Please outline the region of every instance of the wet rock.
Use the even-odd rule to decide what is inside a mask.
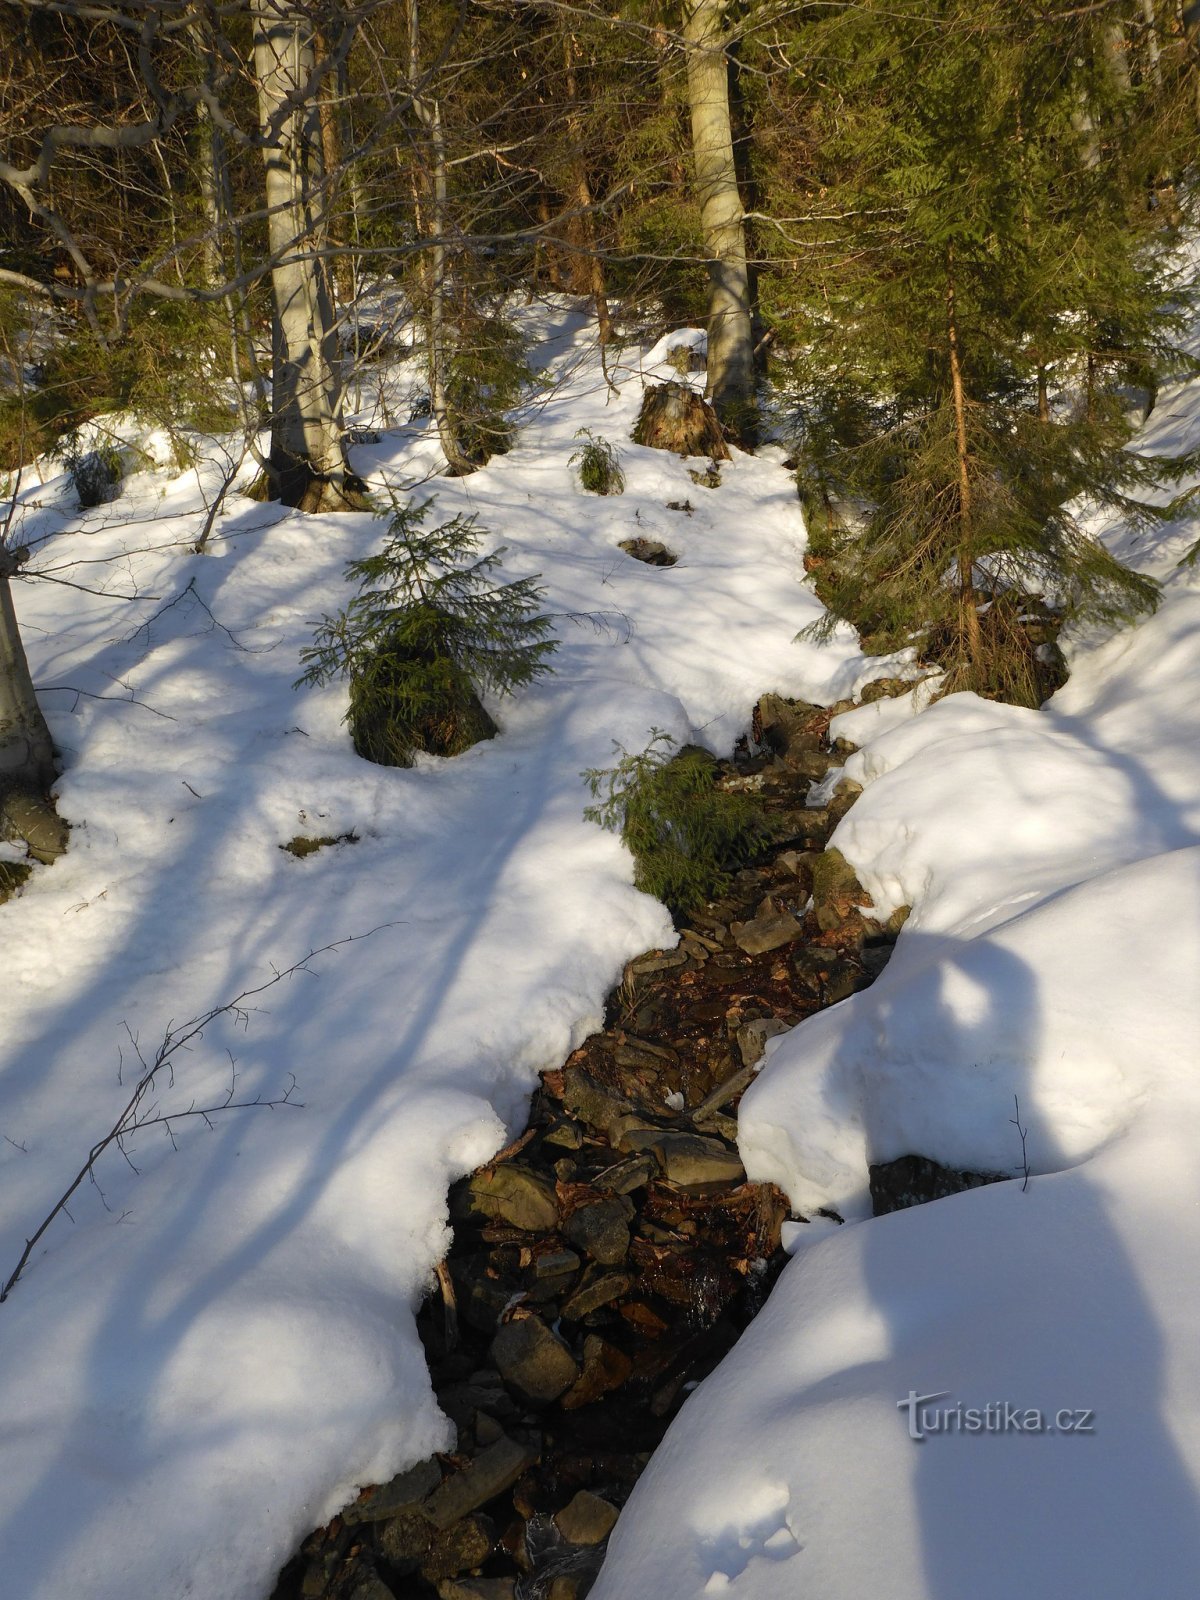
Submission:
[[[424,1514],[437,1529],[446,1530],[510,1486],[537,1458],[537,1453],[520,1441],[504,1436],[486,1448],[463,1470],[445,1479],[424,1504]],[[509,1324],[509,1328],[525,1324]]]
[[[753,956],[769,952],[795,941],[802,934],[802,923],[788,912],[760,916],[745,923],[732,923],[731,930],[735,943],[747,954]]]
[[[519,1292],[513,1285],[489,1274],[491,1270],[490,1255],[484,1253],[460,1257],[449,1264],[456,1297],[458,1316],[471,1327],[489,1335],[512,1305],[514,1294]]]
[[[441,1580],[454,1577],[479,1567],[489,1556],[495,1543],[495,1531],[490,1519],[476,1513],[436,1534],[420,1564],[421,1575],[435,1585]]]
[[[568,1347],[537,1317],[531,1316],[503,1324],[491,1345],[491,1358],[507,1384],[533,1405],[549,1404],[570,1388],[580,1374]]]
[[[413,1510],[400,1514],[382,1525],[378,1538],[378,1547],[381,1553],[398,1572],[405,1574],[416,1572],[432,1544],[436,1531],[433,1526],[419,1511]]]
[[[557,1203],[553,1188],[548,1181],[526,1166],[513,1162],[505,1162],[492,1169],[485,1168],[470,1179],[462,1193],[462,1203],[470,1211],[504,1221],[516,1228],[532,1232],[551,1231],[557,1224]]]
[[[633,1109],[630,1103],[614,1091],[601,1084],[581,1066],[566,1068],[563,1077],[563,1103],[574,1116],[607,1134],[617,1120],[629,1115]]]
[[[717,1140],[676,1130],[653,1130],[644,1135],[642,1147],[655,1155],[664,1176],[671,1182],[684,1187],[718,1184],[736,1184],[745,1181],[745,1171],[737,1154]]]
[[[581,1206],[565,1220],[562,1231],[568,1240],[592,1259],[604,1265],[615,1266],[624,1260],[629,1246],[628,1209],[615,1197]]]
[[[629,1378],[632,1371],[632,1361],[628,1355],[596,1334],[589,1334],[584,1341],[582,1370],[579,1380],[560,1400],[563,1410],[570,1410],[594,1403],[604,1395],[621,1387]]]
[[[632,1156],[608,1168],[594,1180],[595,1187],[620,1195],[628,1195],[645,1186],[658,1172],[657,1161],[651,1156]]]
[[[632,1286],[632,1279],[625,1273],[606,1273],[592,1279],[581,1286],[562,1306],[562,1317],[568,1321],[579,1321],[606,1305],[624,1297]]]
[[[618,1518],[618,1509],[605,1499],[581,1489],[566,1506],[556,1514],[554,1520],[560,1532],[570,1543],[587,1546],[601,1543],[610,1533]]]
[[[386,1484],[375,1489],[365,1497],[345,1508],[341,1514],[343,1523],[348,1525],[386,1520],[421,1503],[441,1483],[442,1471],[435,1461],[427,1460],[418,1464],[395,1477]]]
[[[907,1155],[892,1161],[871,1165],[868,1170],[874,1216],[880,1216],[996,1182],[1007,1181],[1011,1174],[951,1169],[920,1155]]]
[[[557,1278],[574,1273],[581,1265],[580,1257],[571,1250],[558,1250],[548,1252],[537,1257],[534,1263],[534,1270],[537,1278]]]
[[[627,1034],[618,1045],[614,1055],[615,1064],[622,1069],[636,1069],[648,1066],[655,1069],[678,1064],[679,1058],[678,1051]]]
[[[515,1593],[515,1578],[464,1578],[440,1580],[437,1585],[437,1592],[441,1600],[513,1600]]]
[[[767,1040],[789,1031],[789,1025],[778,1018],[756,1018],[738,1028],[736,1039],[743,1064],[747,1067],[753,1067],[764,1056]]]

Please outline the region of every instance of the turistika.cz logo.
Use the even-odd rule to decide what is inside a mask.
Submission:
[[[919,1443],[931,1435],[1027,1434],[1090,1434],[1094,1432],[1094,1410],[1081,1408],[1061,1409],[1053,1413],[1000,1401],[992,1402],[982,1407],[969,1407],[959,1403],[949,1406],[938,1406],[933,1403],[950,1397],[950,1391],[920,1394],[910,1389],[906,1398],[897,1403],[897,1408],[908,1413],[907,1422],[909,1438]]]

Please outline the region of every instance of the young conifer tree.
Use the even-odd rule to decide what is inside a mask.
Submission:
[[[1115,56],[1109,14],[1049,18],[1031,4],[899,0],[895,5],[840,9],[815,26],[805,41],[819,78],[807,110],[815,179],[821,187],[817,288],[821,297],[811,355],[802,363],[802,486],[810,506],[817,585],[834,616],[851,620],[878,649],[912,643],[948,671],[949,685],[1036,704],[1047,688],[1024,621],[1040,600],[1052,613],[1124,621],[1155,604],[1155,586],[1114,559],[1081,528],[1071,508],[1082,496],[1120,506],[1135,519],[1155,514],[1136,492],[1165,470],[1129,451],[1128,384],[1145,381],[1173,357],[1168,227],[1153,206],[1152,173],[1170,161],[1133,61]]]

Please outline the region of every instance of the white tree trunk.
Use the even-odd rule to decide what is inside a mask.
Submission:
[[[282,502],[308,510],[345,508],[355,501],[342,444],[340,373],[332,303],[322,251],[325,235],[322,151],[314,26],[297,0],[251,0],[254,29],[254,65],[264,150],[274,304],[271,474]]]
[[[720,417],[741,432],[753,432],[754,378],[751,302],[742,202],[738,188],[732,138],[725,26],[726,0],[685,0],[684,34],[696,188],[708,261],[709,282],[707,391]]]

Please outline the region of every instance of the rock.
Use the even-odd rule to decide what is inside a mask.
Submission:
[[[828,808],[829,827],[835,826],[849,810],[862,792],[862,786],[852,779],[844,778],[836,785],[833,798]]]
[[[504,1324],[498,1331],[491,1347],[491,1358],[507,1384],[533,1405],[549,1404],[570,1387],[580,1375],[576,1363],[565,1343],[538,1318],[530,1316]]]
[[[583,1132],[577,1123],[565,1120],[560,1122],[545,1135],[543,1142],[561,1149],[578,1150],[583,1144]]]
[[[460,1578],[440,1580],[437,1585],[437,1592],[441,1600],[514,1600],[515,1590],[515,1578]]]
[[[870,898],[863,889],[850,865],[838,849],[830,847],[814,860],[812,866],[812,893],[818,924],[824,932],[831,932],[841,927],[850,912],[858,907],[871,905]]]
[[[658,1045],[631,1035],[625,1035],[616,1048],[614,1059],[617,1067],[634,1069],[648,1066],[655,1068],[677,1065],[679,1061],[679,1052],[669,1047]]]
[[[604,1265],[614,1266],[625,1260],[630,1240],[626,1209],[616,1197],[582,1205],[567,1218],[562,1227],[564,1236],[592,1259]]]
[[[347,1525],[385,1520],[419,1504],[441,1483],[442,1471],[434,1460],[426,1460],[399,1474],[386,1484],[369,1491],[368,1495],[345,1508],[341,1514],[342,1521]]]
[[[632,1285],[632,1279],[625,1273],[605,1273],[583,1284],[562,1306],[562,1317],[569,1321],[579,1321],[605,1305],[621,1298],[628,1293]]]
[[[777,1018],[757,1018],[739,1027],[736,1037],[741,1058],[745,1066],[752,1067],[763,1057],[767,1040],[789,1031],[789,1025]]]
[[[950,1169],[920,1155],[907,1155],[888,1162],[871,1165],[868,1169],[874,1216],[880,1216],[979,1187],[1010,1179],[1010,1174]]]
[[[606,1190],[619,1195],[627,1195],[646,1185],[658,1171],[657,1161],[651,1156],[632,1156],[608,1168],[594,1180],[594,1186],[598,1189]]]
[[[368,1574],[359,1579],[349,1593],[349,1600],[395,1600],[394,1592],[375,1574]]]
[[[753,713],[752,730],[757,743],[764,744],[778,755],[790,758],[804,750],[816,751],[820,744],[820,733],[811,725],[814,718],[820,716],[818,708],[808,704],[791,702],[776,694],[768,694],[761,697]]]
[[[913,681],[899,678],[880,678],[872,681],[863,686],[860,696],[861,703],[866,704],[884,698],[898,698],[911,692],[914,687]]]
[[[480,1566],[488,1558],[495,1544],[495,1531],[490,1519],[476,1513],[436,1534],[420,1564],[421,1575],[434,1585],[443,1579],[455,1577]]]
[[[450,1260],[450,1270],[456,1296],[459,1317],[471,1327],[488,1334],[492,1332],[511,1305],[516,1290],[513,1285],[487,1275],[490,1264],[489,1254],[481,1253]]]
[[[677,554],[661,541],[639,537],[634,537],[619,541],[618,547],[633,558],[646,564],[659,567],[673,567],[679,559]]]
[[[631,1104],[615,1092],[600,1084],[584,1068],[576,1066],[565,1069],[563,1081],[563,1103],[572,1114],[591,1126],[607,1134],[616,1121],[632,1112]]]
[[[390,1564],[403,1574],[416,1573],[433,1541],[436,1531],[431,1523],[417,1510],[405,1512],[383,1523],[377,1537],[378,1548]]]
[[[737,1184],[745,1181],[745,1171],[737,1154],[718,1141],[682,1131],[668,1130],[651,1130],[644,1135],[641,1147],[652,1152],[659,1161],[660,1168],[668,1181],[685,1187],[714,1184]]]
[[[634,442],[640,445],[667,450],[684,457],[707,456],[715,462],[730,459],[721,426],[714,410],[699,394],[681,383],[669,381],[661,385],[651,385],[646,388],[637,422],[632,435]]]
[[[561,1534],[571,1543],[578,1545],[593,1545],[601,1543],[615,1526],[619,1514],[617,1508],[604,1499],[585,1490],[580,1490],[567,1505],[555,1515],[554,1520]]]
[[[629,1356],[597,1335],[589,1334],[585,1340],[583,1350],[583,1368],[579,1380],[562,1398],[560,1404],[564,1410],[573,1410],[593,1403],[604,1395],[618,1388],[628,1380],[632,1371],[632,1361]]]
[[[760,916],[749,922],[732,924],[731,929],[736,945],[747,954],[753,956],[771,951],[794,941],[802,934],[802,923],[788,912]]]
[[[546,1253],[537,1257],[534,1262],[535,1275],[539,1278],[555,1278],[574,1273],[581,1265],[580,1257],[572,1251],[563,1249]]]
[[[537,1452],[522,1442],[503,1436],[480,1452],[467,1467],[445,1479],[424,1504],[423,1513],[435,1527],[446,1530],[508,1488],[537,1458]],[[523,1324],[507,1324],[511,1328]]]
[[[903,904],[891,914],[883,925],[884,932],[894,939],[897,937],[911,914],[911,907]]]
[[[625,982],[631,983],[642,977],[655,976],[684,967],[688,959],[685,953],[677,949],[672,951],[647,953],[627,963],[625,970]]]
[[[800,776],[814,782],[822,780],[832,768],[843,765],[841,759],[834,754],[818,749],[802,749],[788,753],[786,759],[788,764]]]
[[[532,1232],[551,1231],[557,1226],[558,1208],[553,1188],[548,1181],[529,1168],[514,1162],[505,1162],[494,1168],[484,1168],[469,1180],[463,1192],[464,1202],[471,1211],[504,1221],[517,1228]]]

